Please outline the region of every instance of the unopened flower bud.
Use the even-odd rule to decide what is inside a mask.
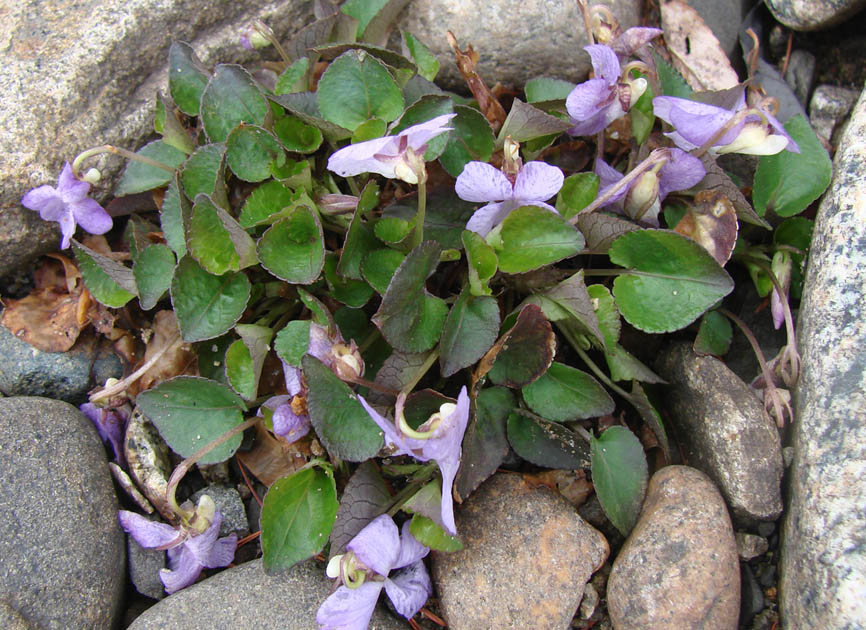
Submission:
[[[717,148],[715,152],[722,154],[735,152],[752,155],[774,155],[783,150],[788,145],[789,139],[779,134],[771,134],[768,126],[761,123],[755,122],[745,124],[736,138],[729,144]]]
[[[193,515],[189,521],[190,528],[195,530],[200,533],[205,532],[210,527],[216,512],[216,507],[214,502],[209,495],[205,494],[200,498]]]
[[[321,212],[327,215],[336,215],[354,212],[358,203],[358,197],[350,195],[338,194],[326,194],[319,198],[318,207]]]
[[[101,178],[101,173],[98,169],[94,168],[90,168],[84,174],[81,179],[86,182],[93,184],[97,183]]]
[[[654,171],[647,171],[640,176],[635,185],[631,187],[625,199],[624,208],[627,214],[634,219],[638,220],[643,217],[650,208],[658,201],[659,183],[658,177]]]
[[[642,77],[637,77],[639,78],[629,79],[626,81],[630,89],[630,97],[629,101],[630,107],[636,103],[645,92],[648,86],[648,83],[646,79]]]
[[[512,180],[516,177],[522,166],[522,161],[519,154],[520,143],[513,141],[509,135],[505,141],[503,149],[503,158],[502,171]]]
[[[334,371],[341,379],[352,381],[362,376],[364,368],[363,360],[354,343],[348,346],[343,343],[338,343],[333,345],[331,351],[335,358],[333,367]]]
[[[773,257],[771,267],[773,273],[781,286],[783,293],[780,295],[779,291],[774,287],[771,298],[771,310],[775,328],[779,329],[785,321],[785,307],[784,303],[787,299],[787,295],[790,285],[792,273],[792,259],[790,254],[786,251],[777,251]]]
[[[271,45],[271,42],[265,37],[255,28],[251,28],[240,36],[241,45],[248,50],[265,48]]]

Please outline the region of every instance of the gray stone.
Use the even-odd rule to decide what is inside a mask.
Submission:
[[[320,630],[315,620],[316,610],[329,594],[331,581],[324,576],[324,568],[311,561],[300,563],[284,574],[269,577],[264,573],[261,560],[255,560],[227,570],[167,597],[146,611],[129,626],[128,630],[212,630],[216,628],[228,628],[266,630]],[[406,621],[383,610],[381,605],[375,610],[368,630],[406,630]]]
[[[455,553],[432,552],[432,566],[443,615],[451,630],[487,628],[507,629],[562,630],[569,627],[591,574],[603,564],[609,553],[608,545],[602,534],[585,522],[566,501],[545,487],[533,487],[517,474],[496,474],[475,491],[457,512],[456,525],[465,548]]]
[[[737,532],[736,537],[737,551],[740,558],[744,560],[750,560],[767,552],[769,544],[765,537],[744,532]]]
[[[810,101],[809,110],[810,121],[815,131],[829,141],[833,140],[834,134],[846,118],[857,99],[858,92],[849,88],[827,85],[819,85],[815,90]]]
[[[801,31],[808,31],[824,29],[837,24],[850,17],[866,6],[866,0],[765,0],[765,4],[779,21],[794,30]]]
[[[172,40],[188,41],[205,63],[247,61],[261,57],[258,52],[244,50],[239,44],[239,35],[256,17],[265,20],[283,40],[314,18],[310,0],[254,0],[216,3],[205,0],[88,0],[77,2],[46,0],[23,0],[7,5],[0,28],[0,48],[5,54],[0,70],[0,92],[7,96],[0,111],[0,182],[0,277],[57,247],[60,238],[56,224],[42,221],[37,214],[18,205],[25,191],[43,184],[54,185],[64,162],[72,160],[80,151],[105,143],[136,149],[151,135],[156,91],[167,86],[167,51]],[[101,199],[123,166],[123,160],[99,158],[92,161],[106,176],[94,194]]]
[[[795,94],[799,103],[805,107],[808,101],[814,79],[816,66],[817,61],[813,53],[803,50],[794,50],[791,54],[785,77],[785,79]]]
[[[214,502],[218,511],[222,514],[223,518],[220,528],[220,537],[233,533],[237,534],[239,538],[248,533],[248,521],[244,505],[237,490],[233,488],[217,485],[211,485],[191,495],[193,502],[197,504],[202,494],[207,494]]]
[[[756,579],[751,569],[747,563],[741,563],[740,567],[741,571],[741,593],[740,626],[742,627],[746,625],[759,613],[765,608],[766,601],[764,595],[763,589]]]
[[[165,597],[164,586],[158,574],[166,565],[166,554],[165,550],[147,549],[138,544],[132,536],[127,536],[127,556],[130,579],[138,592],[150,598],[159,600]]]
[[[711,477],[718,486],[739,523],[748,525],[754,520],[774,520],[782,511],[780,485],[783,469],[779,434],[755,393],[718,359],[698,356],[689,343],[675,343],[663,352],[657,364],[658,373],[671,384],[665,390],[666,407],[670,413],[674,438],[682,447],[685,460]]]
[[[866,343],[866,90],[855,107],[835,156],[833,181],[818,210],[797,331],[803,367],[795,395],[795,417],[793,429],[794,461],[790,470],[790,499],[783,532],[780,590],[780,605],[785,628],[820,628],[828,630],[849,630],[866,627],[866,544],[863,539],[866,528],[866,366],[862,355]]]
[[[608,611],[616,630],[655,630],[703,628],[715,630],[733,630],[737,628],[740,600],[740,573],[733,530],[724,501],[710,479],[698,470],[685,466],[668,466],[655,473],[648,484],[647,493],[638,521],[614,562],[607,589]]]
[[[0,556],[0,599],[30,623],[43,630],[109,630],[117,618],[125,583],[125,554],[123,536],[117,518],[117,503],[102,443],[92,423],[76,409],[67,403],[42,398],[14,397],[0,400]]]
[[[124,453],[130,474],[144,495],[166,520],[172,520],[176,515],[165,499],[169,478],[172,471],[169,449],[156,428],[137,407],[130,416],[124,436]]]
[[[70,351],[56,353],[44,352],[17,338],[4,326],[0,326],[0,355],[3,359],[0,363],[0,391],[9,396],[43,396],[78,404],[85,402],[87,391],[97,384],[103,384],[108,377],[122,377],[123,367],[119,358],[92,335],[84,333]]]
[[[38,630],[34,625],[30,623],[9,605],[0,600],[0,626],[6,630]]]
[[[453,53],[446,39],[446,31],[453,32],[462,50],[471,44],[480,56],[477,71],[490,88],[497,82],[519,88],[536,76],[546,76],[575,81],[583,80],[591,67],[589,57],[582,48],[588,43],[576,2],[549,2],[545,0],[499,0],[491,2],[467,2],[463,0],[412,0],[398,21],[398,27],[415,34],[436,56],[442,65],[436,82],[447,87],[467,91],[466,85],[457,69]],[[639,3],[628,0],[610,0],[605,3],[617,17],[623,29],[637,25],[640,19]]]

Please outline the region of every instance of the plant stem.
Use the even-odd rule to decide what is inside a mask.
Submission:
[[[176,333],[164,346],[139,368],[127,377],[111,386],[94,393],[90,397],[90,402],[95,403],[99,401],[121,393],[142,376],[171,348],[180,337],[180,333]]]
[[[80,174],[80,167],[82,162],[89,157],[104,153],[111,153],[158,168],[174,173],[177,169],[157,161],[121,148],[107,144],[84,151],[75,158],[72,164],[72,170],[77,178]]]
[[[426,213],[426,177],[424,178],[419,178],[418,187],[418,206],[415,218],[415,224],[411,244],[412,248],[416,247],[422,243],[425,217]]]
[[[595,375],[600,380],[608,387],[615,392],[628,401],[633,405],[635,405],[632,395],[615,384],[611,379],[606,376],[603,372],[580,346],[573,343],[571,344],[581,358]]]
[[[410,393],[412,390],[435,362],[438,358],[439,355],[438,348],[433,350],[418,369],[409,382],[401,389],[401,393]]]

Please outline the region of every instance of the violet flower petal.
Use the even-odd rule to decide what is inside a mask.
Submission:
[[[194,583],[202,572],[203,566],[197,562],[193,552],[185,545],[168,550],[169,569],[161,569],[159,576],[168,594],[172,594]]]
[[[595,164],[594,172],[598,175],[600,180],[599,191],[599,195],[604,194],[610,187],[618,182],[624,175],[599,158],[597,158]],[[618,191],[606,202],[601,207],[619,204],[628,192],[628,185]]]
[[[83,199],[70,203],[70,210],[75,222],[83,228],[86,232],[96,235],[103,234],[109,231],[112,227],[113,222],[111,218],[108,214],[95,200],[88,198]]]
[[[517,208],[520,204],[512,200],[501,202],[491,203],[484,206],[475,211],[466,224],[465,229],[476,233],[484,237],[497,225],[503,221],[511,211]]]
[[[771,300],[771,311],[774,327],[777,331],[785,323],[784,308],[782,300],[779,293],[774,287],[772,291]]]
[[[197,563],[209,568],[215,568],[228,565],[233,560],[237,539],[235,533],[217,540],[223,516],[217,511],[210,525],[206,531],[198,535],[189,537],[184,545],[193,555]]]
[[[76,178],[70,164],[66,162],[59,176],[57,189],[65,203],[72,203],[84,199],[90,190],[91,186],[88,182],[82,181]]]
[[[516,177],[513,189],[513,197],[518,200],[534,201],[544,201],[556,195],[560,190],[564,182],[564,174],[559,168],[540,161],[532,161],[523,165]]]
[[[385,513],[372,520],[346,545],[347,550],[352,551],[358,559],[368,568],[383,576],[387,576],[393,567],[398,557],[400,549],[400,540],[398,530],[392,518]]]
[[[336,343],[343,342],[342,338],[332,339],[328,336],[328,332],[327,328],[311,321],[310,328],[310,338],[308,346],[307,353],[318,359],[330,367],[333,360],[331,353],[332,346]]]
[[[398,556],[392,568],[399,569],[415,563],[427,556],[429,553],[430,549],[418,541],[410,532],[410,520],[406,520],[401,528],[400,547]]]
[[[301,377],[301,369],[290,365],[281,359],[284,375],[285,386],[289,395],[294,396],[301,392],[302,388]]]
[[[403,569],[392,577],[385,580],[384,586],[388,596],[398,613],[407,619],[413,617],[421,608],[432,593],[432,584],[427,570],[422,561],[418,561]]]
[[[662,29],[649,27],[631,27],[610,43],[610,47],[619,57],[624,58],[632,56],[638,50],[648,43],[656,37],[662,34]]]
[[[616,97],[608,82],[601,78],[592,78],[578,85],[572,90],[566,99],[566,108],[570,116],[578,125],[598,115],[601,110],[612,103]]]
[[[407,128],[399,133],[398,136],[406,136],[410,147],[417,151],[427,144],[430,140],[453,129],[446,126],[450,120],[454,118],[457,113],[439,115],[429,120]]]
[[[455,190],[458,196],[465,201],[476,202],[501,201],[511,198],[513,193],[513,188],[511,183],[503,172],[487,163],[477,161],[473,161],[466,164],[462,172],[457,178],[455,185]]]
[[[273,428],[274,433],[286,439],[289,444],[293,443],[308,434],[310,427],[310,421],[309,416],[295,414],[289,402],[277,406],[272,416]]]
[[[79,408],[86,417],[91,420],[95,426],[102,441],[110,443],[114,454],[114,458],[116,462],[121,463],[123,456],[123,449],[122,445],[124,434],[125,420],[115,411],[97,407],[92,403],[83,403]]]
[[[328,160],[327,168],[338,175],[345,177],[357,175],[365,172],[376,173],[389,178],[394,178],[395,172],[395,163],[383,161],[373,156],[381,153],[395,141],[395,137],[387,136],[347,146],[333,153]]]
[[[156,521],[152,521],[137,513],[121,509],[118,513],[118,518],[122,528],[143,547],[151,549],[168,545],[175,541],[179,541],[180,533],[175,527]]]
[[[384,583],[367,581],[357,588],[351,589],[345,586],[341,586],[322,603],[317,612],[316,620],[322,630],[366,630],[371,618]]]
[[[712,105],[672,96],[661,96],[653,98],[653,111],[656,116],[673,126],[676,134],[667,134],[681,149],[690,150],[703,145],[713,137],[745,104],[745,97],[741,94],[734,109],[728,110]],[[728,144],[736,138],[745,123],[743,122],[734,126],[715,142],[715,146]]]
[[[380,428],[384,433],[386,445],[396,447],[395,455],[411,455],[417,458],[416,449],[420,450],[422,445],[422,441],[409,438],[398,433],[393,423],[379,414],[374,408],[369,405],[363,397],[359,395],[358,399],[370,417]],[[425,458],[420,461],[427,461]]]
[[[49,185],[43,185],[29,191],[22,197],[21,204],[29,209],[34,210],[39,212],[41,218],[48,221],[59,221],[60,217],[67,213],[66,208],[60,195],[56,189]]]
[[[698,184],[707,174],[701,160],[677,148],[672,148],[668,161],[659,170],[659,201],[663,200],[670,192],[688,189]]]
[[[609,46],[602,44],[593,44],[584,47],[584,49],[590,56],[595,76],[603,79],[611,86],[616,84],[619,78],[621,69],[620,64],[615,52]]]

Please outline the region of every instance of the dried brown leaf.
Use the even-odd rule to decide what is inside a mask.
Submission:
[[[686,213],[673,230],[695,241],[707,250],[720,265],[724,266],[730,258],[737,240],[738,226],[736,211],[731,201],[721,191],[705,190],[698,193]]]
[[[262,483],[268,487],[279,479],[295,472],[304,466],[309,460],[312,454],[310,449],[311,439],[306,438],[290,444],[284,439],[275,436],[264,427],[262,423],[256,423],[256,438],[253,448],[249,451],[237,453],[237,457],[246,468]]]
[[[173,311],[162,310],[155,314],[152,329],[153,333],[147,344],[143,362],[145,363],[164,350],[162,355],[135,383],[131,384],[128,391],[131,398],[163,381],[182,374],[194,374],[196,367],[196,356],[190,344],[183,341],[179,333],[176,317]]]
[[[467,49],[461,50],[453,33],[448,30],[447,35],[448,42],[455,54],[457,67],[467,84],[470,90],[478,103],[481,112],[489,122],[496,135],[507,118],[506,112],[496,97],[477,73],[476,66],[479,60],[479,56],[470,43]]]

